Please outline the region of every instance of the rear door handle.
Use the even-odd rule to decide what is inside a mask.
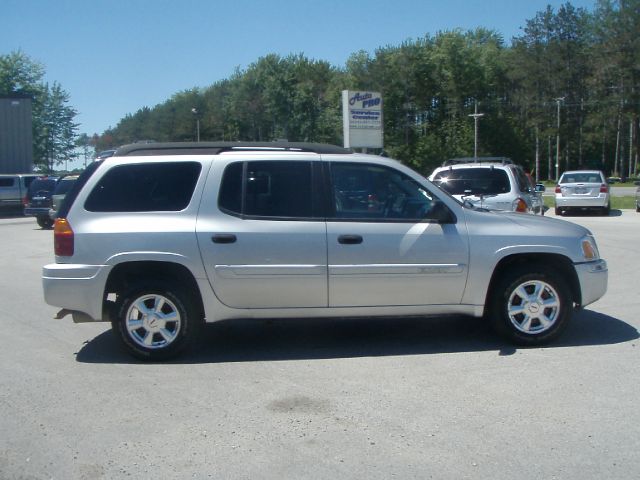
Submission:
[[[214,234],[212,237],[212,241],[215,243],[222,244],[226,244],[235,243],[237,239],[236,235],[232,234]]]
[[[341,244],[361,244],[363,241],[363,237],[359,235],[340,235],[338,238],[338,242]]]

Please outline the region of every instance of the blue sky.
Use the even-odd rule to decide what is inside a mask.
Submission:
[[[1,21],[0,34],[0,55],[20,50],[45,66],[48,82],[58,81],[71,96],[70,104],[79,112],[80,133],[99,133],[117,124],[121,118],[145,106],[152,107],[165,101],[177,92],[196,87],[206,87],[233,74],[236,68],[244,68],[269,53],[281,54],[302,53],[308,57],[342,67],[351,53],[363,50],[373,53],[377,47],[400,44],[405,40],[456,28],[472,29],[480,26],[496,30],[508,41],[521,33],[526,21],[549,5],[557,9],[565,1],[511,0],[322,0],[221,1],[211,0],[0,0]],[[570,2],[577,7],[594,8],[595,0],[577,0]]]

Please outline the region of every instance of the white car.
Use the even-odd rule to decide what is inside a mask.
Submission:
[[[544,213],[543,205],[540,201],[540,192],[544,191],[544,185],[532,187],[522,167],[514,164],[508,159],[497,159],[493,157],[485,158],[481,157],[474,161],[470,159],[454,160],[446,162],[443,166],[435,169],[429,178],[434,183],[457,199],[475,206],[491,210],[498,210],[511,211],[522,213]]]
[[[328,145],[300,143],[210,143],[135,145],[120,148],[114,156],[90,164],[62,204],[54,229],[55,262],[42,268],[46,303],[62,308],[57,317],[71,314],[75,322],[110,321],[115,335],[130,354],[150,361],[173,357],[198,338],[202,324],[239,318],[418,316],[462,314],[485,318],[503,335],[517,344],[543,344],[559,336],[571,318],[574,307],[583,307],[599,299],[607,290],[607,263],[600,258],[594,237],[586,228],[564,221],[538,216],[489,211],[459,202],[420,175],[396,161]]]
[[[578,170],[576,171],[565,171],[561,176],[555,189],[555,215],[561,215],[572,210],[597,210],[603,215],[608,216],[610,212],[610,191],[609,186],[603,173],[598,170]]]

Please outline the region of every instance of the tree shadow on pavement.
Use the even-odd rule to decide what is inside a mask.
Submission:
[[[386,318],[328,319],[229,320],[207,325],[198,347],[167,363],[189,364],[346,358],[381,356],[419,355],[487,351],[495,350],[498,355],[513,355],[518,348],[496,336],[487,323],[480,319],[458,316],[432,318]],[[543,348],[617,344],[639,338],[638,330],[622,321],[594,311],[584,310],[576,314],[560,340]],[[85,363],[142,363],[125,354],[110,330],[87,342],[77,354],[77,361]]]

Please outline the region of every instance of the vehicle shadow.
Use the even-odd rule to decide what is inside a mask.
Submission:
[[[493,351],[502,356],[515,354],[518,348],[496,336],[486,322],[471,317],[454,316],[433,318],[296,319],[258,320],[230,320],[208,325],[203,333],[200,347],[166,363],[188,364],[322,359],[409,355],[426,355],[468,352]],[[543,348],[616,344],[640,338],[635,328],[620,320],[597,312],[583,310],[577,314],[560,340]],[[141,363],[122,351],[116,339],[109,330],[88,341],[77,354],[76,361],[84,363]]]
[[[586,210],[573,210],[563,213],[560,217],[584,217],[603,216],[600,212],[596,211]],[[608,215],[605,216],[612,217],[619,217],[623,214],[622,210],[616,209],[611,209]]]

